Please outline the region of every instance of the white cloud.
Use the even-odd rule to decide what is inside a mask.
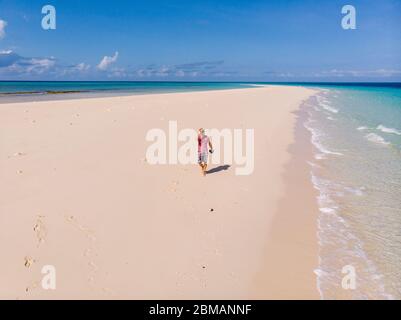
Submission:
[[[97,67],[98,69],[103,71],[107,69],[109,66],[117,61],[119,53],[117,52],[115,52],[114,56],[110,57],[111,56],[104,56],[100,63],[99,63]]]
[[[0,72],[3,74],[10,74],[14,76],[21,75],[40,75],[44,73],[54,69],[56,65],[56,59],[53,57],[45,58],[32,58],[22,57],[10,50],[2,50],[0,53]]]
[[[75,67],[74,65],[75,70],[76,70],[80,72],[84,72],[89,70],[90,69],[90,65],[88,65],[84,63],[81,63],[77,64]]]
[[[111,74],[108,75],[108,77],[113,78],[123,78],[127,77],[127,74],[125,69],[123,68],[112,68],[111,70]]]
[[[27,57],[21,56],[11,50],[0,50],[0,76],[12,79],[50,78],[71,77],[87,76],[92,69],[90,65],[83,62],[69,65],[63,65],[54,57]]]
[[[164,77],[169,75],[171,71],[169,67],[165,66],[161,66],[157,72],[156,75],[159,76]]]
[[[198,77],[208,77],[212,76],[217,77],[228,76],[234,73],[230,71],[226,72],[222,68],[224,61],[221,60],[217,61],[205,61],[190,63],[174,65],[163,65],[159,66],[154,64],[137,70],[133,72],[133,76],[142,77],[150,77],[154,78],[161,77],[169,77],[180,78],[185,77],[189,78]]]
[[[60,76],[73,76],[82,74],[86,74],[90,69],[92,67],[88,64],[83,63],[85,62],[81,62],[81,63],[73,65],[67,66],[59,66],[57,71]]]
[[[16,71],[18,71],[30,74],[42,74],[55,66],[55,60],[51,58],[32,58],[25,61],[24,61],[18,65],[14,65]]]
[[[5,34],[5,29],[7,25],[7,22],[1,19],[0,20],[0,39],[4,38],[6,33]]]

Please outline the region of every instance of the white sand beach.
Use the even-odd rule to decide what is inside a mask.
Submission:
[[[314,194],[306,164],[311,148],[307,134],[295,125],[301,102],[314,94],[313,90],[300,87],[270,86],[247,89],[161,94],[70,100],[13,103],[0,105],[0,223],[2,227],[0,234],[1,269],[0,276],[0,299],[275,299],[284,298],[319,299],[313,270],[318,264],[316,231],[317,211]],[[177,121],[179,128],[253,128],[255,133],[255,166],[253,174],[244,176],[235,175],[235,165],[202,178],[198,165],[151,165],[144,159],[149,142],[145,140],[146,133],[153,128],[167,129],[170,120]],[[57,286],[55,290],[44,290],[41,285],[44,265],[55,266]]]

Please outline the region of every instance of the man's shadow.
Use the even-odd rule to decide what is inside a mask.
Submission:
[[[223,166],[219,166],[215,168],[213,168],[205,172],[208,174],[216,173],[224,170],[228,170],[230,167],[230,165],[221,165]]]

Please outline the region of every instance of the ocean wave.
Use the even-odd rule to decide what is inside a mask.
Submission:
[[[370,133],[366,135],[365,138],[371,142],[378,144],[385,145],[390,145],[390,142],[386,141],[384,138],[377,134],[374,133]]]
[[[376,129],[381,131],[385,133],[395,134],[397,135],[401,135],[401,131],[398,130],[394,128],[389,128],[384,126],[380,124]]]
[[[347,192],[357,196],[363,196],[364,194],[364,190],[365,192],[366,188],[362,186],[363,187],[358,188],[352,187],[344,187],[344,188]]]
[[[313,160],[309,161],[312,184],[317,191],[316,197],[317,207],[317,236],[319,248],[318,264],[314,270],[316,277],[316,284],[321,298],[327,299],[337,298],[341,287],[342,276],[341,271],[344,265],[353,265],[358,271],[357,289],[349,293],[351,297],[357,299],[380,298],[389,299],[393,298],[387,291],[386,283],[382,280],[383,276],[370,255],[369,248],[360,234],[355,214],[353,204],[365,205],[369,203],[370,185],[365,180],[358,180],[351,176],[342,177],[331,170],[348,164],[353,158],[353,154],[345,150],[352,150],[352,146],[341,142],[342,136],[337,135],[338,131],[347,124],[342,121],[341,114],[349,111],[338,108],[338,115],[324,107],[333,107],[328,98],[320,96],[315,103],[320,112],[311,106],[308,120],[304,121],[304,127],[311,133],[311,141],[315,148],[315,159],[321,159],[330,158],[336,160],[331,162]],[[351,129],[361,131],[358,139],[366,139],[365,148],[371,143],[375,143],[386,146],[389,142],[385,134],[378,132],[382,127],[371,126],[369,122],[361,122]],[[328,117],[336,118],[338,129],[328,123]],[[330,157],[329,154],[344,152],[348,157]],[[350,141],[355,144],[359,140]]]
[[[362,282],[367,283],[371,283],[377,290],[373,293],[384,299],[392,299],[394,297],[386,292],[384,285],[382,281],[383,276],[379,271],[373,261],[368,258],[365,251],[363,243],[352,230],[346,220],[346,216],[342,217],[340,208],[333,197],[337,188],[344,188],[344,185],[318,176],[311,171],[311,178],[313,186],[318,192],[317,200],[320,212],[317,223],[318,228],[317,233],[319,248],[318,266],[314,270],[317,280],[317,288],[322,299],[336,297],[332,295],[337,289],[338,283],[341,283],[342,279],[338,274],[338,268],[349,265],[352,260],[352,265],[356,264],[361,271],[358,275]],[[353,299],[367,299],[371,297],[370,293],[366,294],[364,290],[359,289],[352,293]]]
[[[315,155],[315,159],[320,160],[325,158],[325,155],[330,155],[343,156],[343,154],[339,152],[329,150],[322,144],[321,139],[324,135],[323,133],[316,129],[311,127],[310,124],[313,120],[308,120],[308,121],[304,123],[304,127],[311,133],[311,141],[312,143],[320,153]]]
[[[339,111],[339,110],[325,103],[320,103],[320,104],[325,110],[330,112],[333,113],[338,113]]]
[[[332,113],[338,113],[339,111],[339,110],[330,105],[330,101],[324,97],[320,96],[317,96],[317,100],[319,105],[320,106],[327,111],[331,112]]]
[[[326,207],[320,207],[319,210],[320,212],[328,214],[332,214],[335,213],[335,209],[334,208]]]

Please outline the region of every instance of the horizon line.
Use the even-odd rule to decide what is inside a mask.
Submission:
[[[266,83],[273,84],[277,83],[294,84],[304,83],[311,84],[370,84],[379,84],[383,83],[388,84],[401,84],[401,80],[399,81],[259,81],[261,80],[255,81],[241,81],[237,80],[227,81],[208,81],[204,80],[200,81],[189,81],[181,80],[183,81],[175,80],[0,80],[0,84],[2,82],[72,82],[114,82],[119,83],[117,82],[133,83],[137,82],[146,83]]]

